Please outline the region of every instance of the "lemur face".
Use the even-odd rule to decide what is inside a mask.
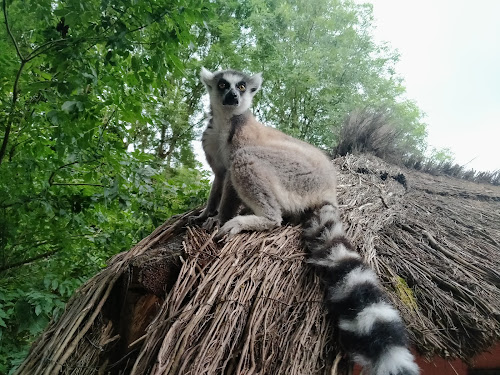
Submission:
[[[231,70],[220,71],[213,73],[202,67],[201,75],[201,79],[207,88],[213,109],[217,110],[221,110],[229,114],[238,115],[246,111],[251,105],[253,97],[260,88],[262,81],[261,73],[251,76],[249,76],[243,73]]]

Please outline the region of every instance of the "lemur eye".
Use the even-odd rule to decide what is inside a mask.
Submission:
[[[246,85],[243,83],[239,83],[241,84],[237,84],[239,85],[237,86],[240,91],[243,92],[246,90]]]
[[[218,86],[220,89],[224,89],[226,86],[227,85],[223,82],[220,82]]]

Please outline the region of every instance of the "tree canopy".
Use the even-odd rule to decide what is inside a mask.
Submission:
[[[387,46],[375,43],[371,34],[373,18],[371,5],[358,5],[348,0],[285,1],[281,0],[230,0],[222,3],[203,0],[88,0],[2,0],[3,22],[0,34],[0,373],[8,373],[25,356],[28,345],[53,317],[57,317],[70,295],[81,283],[104,266],[110,256],[127,249],[170,216],[205,202],[209,183],[197,164],[192,144],[203,124],[204,90],[198,78],[201,65],[211,69],[232,68],[264,73],[264,88],[256,99],[255,113],[262,121],[329,151],[336,145],[343,117],[356,108],[374,108],[391,117],[409,154],[420,154],[425,148],[425,127],[420,109],[406,97],[403,82],[393,69],[399,55]]]

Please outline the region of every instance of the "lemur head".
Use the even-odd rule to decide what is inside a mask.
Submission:
[[[215,72],[211,72],[203,67],[201,68],[201,79],[208,91],[210,98],[212,109],[216,111],[222,111],[230,115],[238,115],[244,113],[251,105],[253,97],[261,87],[262,81],[261,73],[250,76],[240,72],[232,70],[226,70]]]

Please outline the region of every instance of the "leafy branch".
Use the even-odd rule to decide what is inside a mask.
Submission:
[[[68,42],[68,39],[59,39],[55,40],[49,41],[41,45],[36,48],[30,53],[28,55],[26,59],[27,62],[32,60],[44,53],[48,52],[50,49],[63,42]]]
[[[6,0],[3,0],[2,5],[5,23],[7,32],[15,48],[16,53],[20,60],[20,65],[15,78],[12,91],[12,99],[9,113],[7,117],[3,140],[0,149],[0,165],[1,165],[6,154],[9,140],[15,115],[15,111],[19,96],[19,81],[26,64],[41,55],[48,52],[55,47],[62,44],[68,44],[68,39],[63,38],[46,42],[37,47],[25,57],[22,53],[9,25]],[[169,10],[165,10],[159,14],[150,21],[133,29],[127,31],[126,34],[130,34],[144,29],[158,22],[171,11]],[[96,38],[82,38],[73,40],[71,44],[74,45],[84,41],[92,41],[94,45],[106,39],[106,37],[100,37]]]
[[[85,162],[76,161],[72,162],[62,165],[52,172],[48,180],[50,186],[85,186],[102,187],[106,187],[106,186],[102,184],[82,183],[55,183],[53,182],[57,172],[69,166],[81,163],[82,164],[87,163],[91,163],[96,161],[99,159],[92,159],[94,160],[84,161]]]
[[[0,272],[2,272],[28,264],[38,260],[44,259],[56,254],[58,252],[63,248],[61,247],[57,247],[57,248],[41,254],[13,263],[0,267]]]
[[[0,149],[0,166],[5,156],[12,126],[15,110],[19,95],[19,81],[24,68],[27,63],[42,53],[45,52],[61,40],[47,42],[34,50],[26,57],[24,57],[14,36],[10,28],[8,17],[6,0],[3,0],[2,5],[6,30],[15,48],[16,53],[20,60],[20,65],[14,81],[12,93],[12,99],[9,113],[7,119],[4,135]],[[47,45],[50,48],[43,50]]]
[[[74,165],[79,163],[79,161],[76,161],[62,165],[52,172],[48,180],[50,186],[53,186],[54,184],[53,179],[54,179],[57,172],[69,166]]]
[[[134,29],[128,31],[127,34],[129,33],[133,33],[137,31],[140,31],[158,22],[170,12],[170,10],[164,10],[166,11],[162,12],[155,17],[153,17],[151,21],[144,24]]]
[[[13,43],[15,47],[17,55],[18,55],[21,61],[25,60],[13,35],[10,29],[9,23],[8,22],[7,11],[6,0],[3,0],[3,4],[2,2],[3,8],[4,18],[7,32]]]
[[[0,272],[2,272],[25,265],[33,262],[39,260],[47,258],[58,253],[63,248],[54,244],[51,244],[52,240],[46,240],[33,244],[32,244],[31,248],[34,248],[46,245],[54,248],[53,249],[43,253],[35,255],[26,259],[16,262],[10,264],[4,265],[0,267]],[[97,233],[85,233],[83,234],[75,235],[68,238],[73,239],[84,237],[95,237]],[[21,245],[24,245],[29,242],[21,242],[23,243],[18,243],[11,246],[14,248]]]
[[[27,61],[23,56],[15,39],[11,31],[8,20],[7,13],[7,9],[6,0],[3,0],[2,5],[3,6],[4,20],[6,27],[7,32],[14,45],[17,54],[21,62],[20,68],[17,72],[13,88],[13,93],[10,111],[7,120],[4,136],[0,150],[0,166],[6,153],[9,136],[12,128],[13,116],[18,97],[18,85],[21,74],[24,67]]]
[[[83,183],[54,183],[50,186],[85,186],[100,187],[104,188],[107,186],[102,184]]]

